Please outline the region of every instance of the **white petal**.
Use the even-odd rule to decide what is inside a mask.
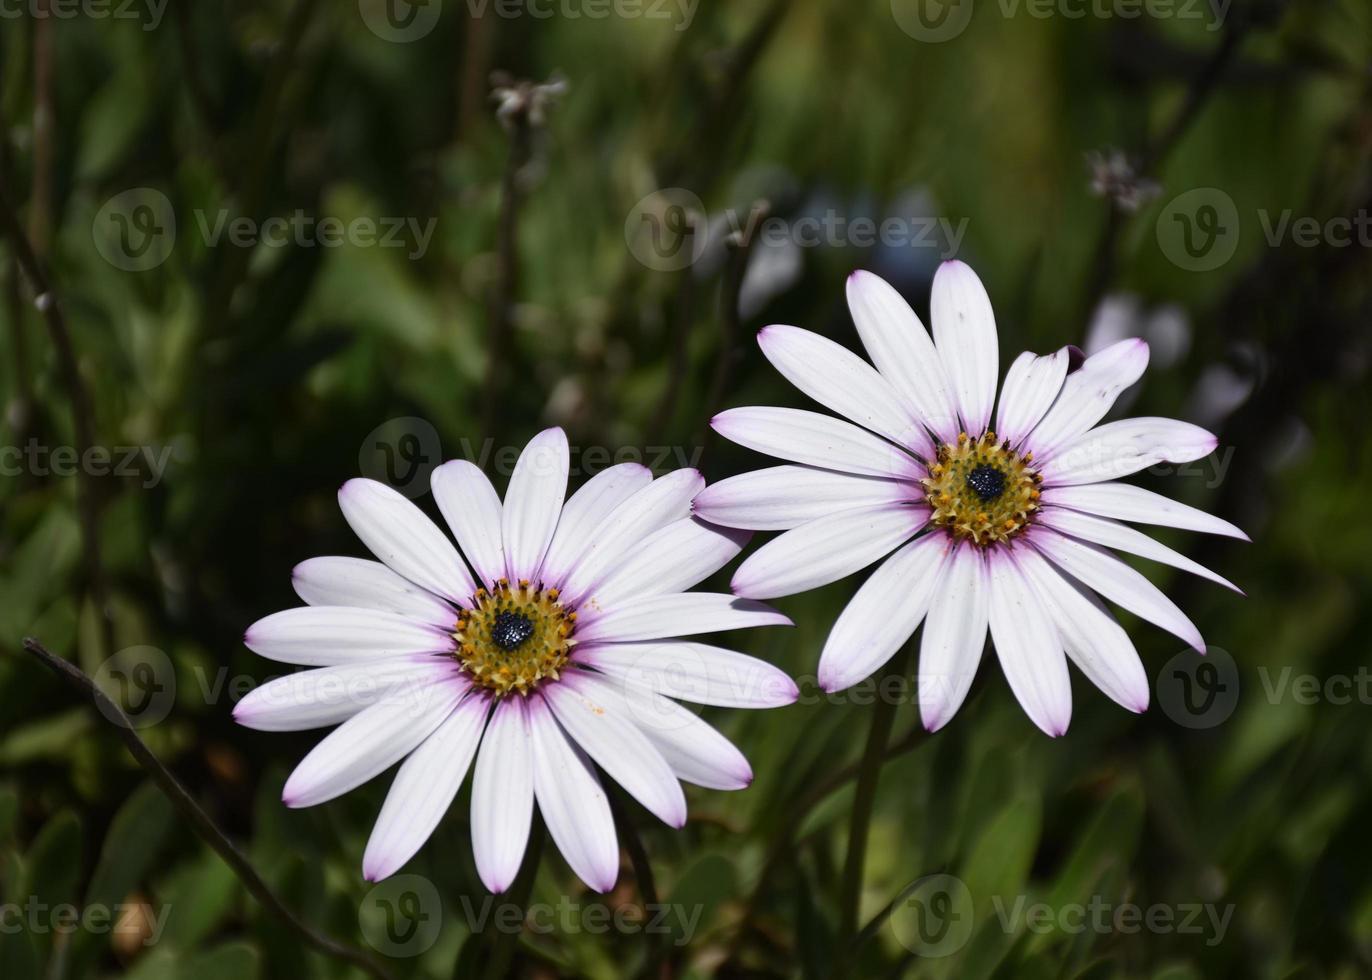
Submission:
[[[765,454],[799,463],[861,475],[916,480],[922,474],[914,458],[890,443],[844,420],[798,409],[756,406],[728,410],[717,415],[711,422],[712,427],[730,441]]]
[[[990,300],[980,280],[969,266],[957,260],[943,262],[936,273],[932,287],[930,312],[934,341],[946,371],[966,432],[975,435],[985,430],[990,420],[998,375],[998,343],[994,316]]]
[[[352,607],[314,606],[289,609],[269,615],[250,626],[243,637],[245,645],[259,655],[275,661],[306,666],[327,666],[415,654],[448,652],[454,648],[454,640],[446,629],[415,621],[393,613]]]
[[[704,486],[704,478],[695,469],[679,469],[656,480],[623,501],[602,520],[588,537],[579,554],[573,558],[562,582],[565,602],[574,604],[615,569],[616,565],[638,549],[644,539],[661,528],[690,516],[690,502]]]
[[[627,706],[635,724],[661,754],[678,779],[708,788],[722,790],[746,789],[753,777],[751,767],[740,751],[725,737],[690,711],[662,696],[628,682],[607,679],[606,683],[616,691]]]
[[[956,547],[941,567],[924,625],[919,658],[918,687],[922,720],[928,731],[936,731],[949,722],[964,701],[975,676],[985,642],[988,619],[988,585],[985,559],[977,548],[965,544]]]
[[[545,560],[542,578],[546,584],[560,586],[567,572],[590,542],[591,537],[603,520],[622,503],[653,482],[651,470],[637,463],[627,462],[602,470],[589,480],[567,500]]]
[[[793,625],[788,617],[761,603],[727,594],[688,592],[628,600],[607,611],[601,612],[583,607],[577,613],[585,611],[587,621],[578,624],[574,636],[579,644],[594,641],[643,641],[771,625]]]
[[[573,670],[564,673],[559,683],[545,685],[543,693],[565,731],[600,767],[648,810],[673,827],[683,826],[687,815],[685,798],[680,785],[666,761],[633,721],[632,714],[612,686],[584,671]]]
[[[789,676],[769,663],[747,655],[691,641],[671,640],[596,644],[576,647],[576,659],[614,677],[625,679],[666,696],[696,703],[739,708],[769,708],[795,703],[799,694],[797,686]]]
[[[787,530],[839,511],[911,500],[917,496],[912,486],[891,480],[861,476],[805,466],[782,465],[747,472],[710,485],[695,498],[693,509],[696,515],[716,524],[758,530]]]
[[[1039,516],[1040,522],[1073,537],[1106,547],[1130,553],[1175,567],[1210,580],[1241,594],[1242,590],[1223,577],[1172,549],[1133,529],[1111,520],[1056,507],[1044,507]]]
[[[924,326],[909,305],[894,288],[874,274],[860,270],[850,276],[847,285],[847,300],[856,328],[871,359],[881,372],[914,407],[921,421],[945,442],[955,439],[958,431],[956,407],[950,382],[938,353]]]
[[[1027,575],[1046,604],[1068,656],[1094,685],[1116,702],[1134,712],[1141,712],[1147,708],[1150,695],[1150,683],[1141,660],[1127,634],[1094,596],[1069,580],[1031,549],[1019,549],[1020,569]]]
[[[607,574],[583,601],[606,609],[627,598],[686,591],[713,574],[738,555],[751,536],[749,532],[718,527],[697,518],[686,518],[667,525],[647,537]]]
[[[509,888],[518,873],[526,848],[531,825],[534,797],[533,752],[524,698],[510,697],[502,700],[494,710],[479,749],[473,780],[471,819],[472,846],[478,873],[488,890],[498,894]]]
[[[1138,523],[1150,524],[1222,535],[1250,541],[1249,536],[1233,524],[1198,509],[1136,486],[1108,482],[1061,487],[1045,488],[1042,493],[1042,502],[1100,516]]]
[[[481,738],[489,707],[488,698],[471,695],[462,701],[439,726],[400,766],[368,841],[363,861],[365,880],[376,882],[393,875],[423,846],[446,814],[468,772]]]
[[[1162,462],[1188,462],[1207,456],[1217,445],[1217,437],[1202,428],[1182,421],[1152,417],[1139,417],[1108,423],[1091,430],[1053,452],[1039,470],[1045,486],[1092,483],[1114,480]]]
[[[303,601],[313,606],[349,606],[390,612],[437,626],[452,626],[457,619],[456,611],[449,603],[415,584],[379,562],[359,558],[330,556],[309,559],[296,566],[292,574],[294,589]]]
[[[749,598],[767,599],[798,593],[836,581],[884,557],[919,531],[929,520],[928,508],[903,505],[884,505],[878,508],[842,512],[818,519],[782,534],[752,554],[735,573],[731,585],[736,594]]]
[[[1014,446],[1018,445],[1040,421],[1058,396],[1066,376],[1069,359],[1069,350],[1065,347],[1050,355],[1041,356],[1025,351],[1015,360],[1007,373],[1001,392],[995,427],[995,432]]]
[[[1079,369],[1067,375],[1058,398],[1027,439],[1025,446],[1042,460],[1056,448],[1084,433],[1102,419],[1113,405],[1119,394],[1138,380],[1147,366],[1149,354],[1148,346],[1144,341],[1135,338],[1121,341],[1085,359]]]
[[[874,571],[838,617],[825,644],[818,666],[818,681],[822,689],[829,692],[845,689],[870,675],[889,660],[911,636],[924,618],[934,591],[943,574],[941,570],[947,549],[947,538],[941,534],[927,534],[904,546]]]
[[[417,703],[386,701],[370,706],[346,721],[321,741],[292,772],[283,789],[282,802],[293,808],[313,806],[333,799],[365,783],[409,754],[440,725],[467,692],[468,685],[454,681],[433,686],[431,692]]]
[[[507,573],[512,582],[537,580],[558,521],[566,494],[569,466],[569,451],[566,436],[562,429],[555,427],[540,432],[526,446],[517,462],[507,490],[503,511],[502,529]]]
[[[1072,708],[1070,680],[1061,640],[1045,605],[1020,568],[1014,551],[999,550],[988,558],[990,632],[1004,673],[1013,693],[1033,723],[1050,736],[1057,737],[1065,733],[1070,723]]]
[[[536,799],[550,834],[574,873],[593,890],[602,893],[610,891],[617,880],[620,860],[615,827],[607,796],[593,769],[568,740],[548,706],[540,696],[529,700],[528,708],[533,745],[533,774]]]
[[[775,325],[760,330],[757,340],[766,357],[793,385],[816,401],[853,422],[927,458],[932,458],[934,446],[912,409],[892,385],[876,369],[844,347],[820,335],[793,326]]]
[[[376,481],[361,478],[349,480],[340,490],[338,496],[340,507],[349,525],[373,554],[400,575],[429,591],[468,607],[476,587],[470,573],[452,544],[438,527],[415,505],[395,490]]]
[[[467,460],[451,460],[434,470],[431,477],[431,488],[440,510],[457,540],[459,547],[484,585],[488,587],[507,574],[502,537],[502,505],[496,490],[481,469]]]
[[[1113,556],[1091,545],[1085,544],[1046,528],[1040,528],[1027,537],[1028,541],[1055,564],[1082,583],[1108,599],[1181,638],[1199,652],[1204,653],[1205,645],[1200,633],[1192,621],[1169,599],[1140,573]]]
[[[445,683],[466,684],[458,676],[459,667],[453,658],[419,655],[348,664],[303,671],[276,678],[252,690],[234,706],[234,719],[246,727],[263,731],[300,731],[337,725],[372,705],[383,702],[419,705]]]

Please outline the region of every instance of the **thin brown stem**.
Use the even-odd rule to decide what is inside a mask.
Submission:
[[[33,66],[34,106],[32,119],[33,147],[33,169],[30,198],[29,237],[34,253],[46,258],[51,234],[51,215],[55,110],[53,95],[54,60],[53,41],[53,18],[49,0],[38,0],[33,27]]]
[[[36,306],[42,313],[56,353],[72,411],[75,449],[79,459],[84,460],[93,444],[94,418],[92,401],[81,374],[71,335],[59,300],[9,198],[3,175],[0,175],[0,233],[9,240],[15,260],[33,288]],[[97,609],[107,656],[114,653],[114,637],[105,575],[101,558],[99,488],[95,476],[88,467],[80,466],[77,487],[77,507],[82,539],[87,583]]]
[[[135,759],[196,832],[224,861],[262,907],[296,933],[310,946],[327,956],[350,963],[379,980],[390,980],[389,972],[364,951],[335,939],[305,922],[290,909],[261,877],[247,857],[206,812],[141,739],[123,711],[88,676],[72,663],[50,652],[37,639],[24,638],[23,647],[81,694],[91,699],[102,715],[112,721],[119,736]]]
[[[858,772],[858,780],[851,814],[847,852],[843,873],[839,907],[840,914],[834,971],[836,977],[845,976],[849,968],[847,953],[857,932],[863,876],[871,824],[881,772],[886,761],[888,745],[894,724],[898,699],[891,697],[878,697],[873,708],[868,737]],[[885,672],[886,677],[903,678],[910,645],[906,644],[890,661]]]
[[[531,124],[526,111],[511,114],[509,126],[510,144],[501,187],[501,207],[498,230],[497,253],[498,259],[497,276],[491,295],[489,315],[488,355],[484,387],[481,433],[493,438],[501,397],[508,354],[514,329],[513,309],[518,287],[518,219],[521,191],[519,184],[520,173],[528,161],[532,143]]]
[[[721,410],[736,365],[743,354],[740,298],[757,229],[770,213],[771,204],[765,200],[754,203],[745,227],[731,234],[727,242],[730,253],[720,294],[720,346],[713,379],[706,403],[707,413],[697,434],[695,446],[704,447],[712,432],[708,422]]]
[[[670,357],[667,382],[654,414],[652,423],[648,431],[656,433],[665,432],[675,416],[679,396],[688,368],[688,342],[694,318],[696,275],[695,266],[690,265],[680,273],[677,305],[671,328]],[[698,232],[696,215],[686,212],[686,240],[683,247],[694,254],[694,237]]]

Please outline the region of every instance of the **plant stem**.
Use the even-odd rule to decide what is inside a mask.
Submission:
[[[885,677],[903,677],[909,652],[908,643],[890,661],[877,688],[878,694],[859,771],[850,823],[847,854],[843,873],[838,934],[834,975],[842,978],[848,967],[847,952],[857,932],[862,880],[871,822],[881,770],[885,760],[887,745],[893,728],[898,699],[882,695]]]
[[[29,239],[11,202],[3,182],[8,175],[0,173],[0,234],[10,240],[15,261],[30,283],[35,295],[35,304],[43,315],[55,350],[72,411],[75,448],[79,459],[85,459],[93,444],[94,418],[92,401],[81,375],[75,349],[62,307],[45,273],[42,262]],[[103,656],[114,655],[114,631],[107,600],[106,581],[101,557],[98,488],[95,475],[89,467],[81,466],[77,486],[77,509],[83,548],[87,584],[95,605],[105,647]]]
[[[658,905],[658,898],[653,870],[641,837],[626,809],[620,792],[613,788],[608,794],[613,817],[620,837],[629,855],[641,901],[647,911]],[[672,966],[663,957],[664,948],[661,935],[645,929],[645,935],[649,948],[643,972],[643,976],[652,977],[655,972],[663,980],[668,980],[672,975]]]
[[[188,820],[193,830],[214,849],[264,909],[294,931],[309,945],[323,954],[352,964],[378,980],[391,980],[391,974],[362,950],[339,941],[307,924],[289,909],[257,872],[245,854],[229,838],[141,739],[124,713],[88,676],[72,663],[50,652],[37,639],[24,638],[23,647],[81,693],[89,697],[107,719],[111,720],[129,751],[163,793]]]

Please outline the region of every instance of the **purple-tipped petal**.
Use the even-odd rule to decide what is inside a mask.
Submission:
[[[1112,481],[1162,462],[1189,462],[1204,457],[1215,449],[1218,440],[1212,433],[1189,423],[1165,418],[1139,417],[1108,423],[1091,430],[1057,450],[1044,462],[1039,471],[1045,487]]]
[[[372,553],[401,576],[435,594],[461,605],[469,606],[476,587],[473,578],[452,544],[439,528],[414,504],[395,490],[376,481],[358,478],[345,482],[338,495],[340,507],[349,525]]]
[[[569,450],[565,432],[555,427],[542,431],[526,445],[512,473],[502,513],[502,536],[507,574],[512,582],[537,580],[559,519],[566,494],[569,469]]]
[[[978,668],[987,635],[989,584],[985,558],[980,550],[967,543],[954,547],[940,568],[924,625],[918,665],[918,687],[921,715],[925,728],[931,732],[939,730],[950,721],[965,700]]]
[[[423,846],[446,814],[467,774],[478,747],[489,709],[489,699],[470,695],[460,703],[439,726],[400,766],[368,841],[363,861],[363,873],[367,881],[377,882],[394,874]]]
[[[1197,627],[1176,605],[1140,573],[1108,553],[1096,547],[1065,536],[1046,527],[1039,527],[1027,536],[1027,540],[1054,564],[1089,588],[1115,603],[1179,637],[1199,652],[1205,653],[1205,644]]]
[[[806,466],[782,465],[748,472],[710,485],[695,498],[693,509],[696,515],[714,524],[758,530],[788,530],[822,517],[842,511],[903,502],[916,495],[912,487],[893,480],[859,476]]]
[[[932,286],[930,311],[935,345],[942,360],[965,432],[976,434],[985,430],[989,422],[997,384],[999,359],[997,333],[991,302],[981,281],[969,266],[957,260],[943,262],[936,273]]]
[[[857,271],[850,276],[847,285],[847,298],[851,314],[864,346],[876,367],[914,408],[920,421],[946,443],[955,439],[958,431],[957,408],[951,385],[938,352],[926,329],[909,305],[897,291],[878,276],[865,271]]]
[[[739,708],[772,708],[794,703],[800,694],[793,680],[778,668],[757,658],[700,643],[681,640],[617,642],[577,646],[576,659],[614,678],[627,681],[669,697],[696,703]]]
[[[1035,725],[1052,737],[1064,735],[1071,721],[1072,701],[1067,662],[1057,630],[1041,599],[1020,567],[1016,550],[1000,550],[988,557],[989,600],[988,605],[990,631],[1003,672],[1016,698]]]
[[[513,883],[523,859],[531,826],[534,798],[533,752],[524,698],[507,696],[493,711],[480,745],[473,779],[471,819],[472,846],[478,873],[484,885],[494,894],[502,893]]]
[[[466,460],[452,460],[436,468],[431,477],[431,489],[442,514],[457,540],[460,549],[485,586],[489,587],[507,574],[502,534],[503,512],[501,501],[494,487],[479,467]]]
[[[243,637],[245,645],[259,655],[278,662],[307,666],[328,666],[416,654],[449,652],[455,645],[449,629],[415,621],[393,613],[353,607],[311,606],[284,610],[267,616],[250,626]]]
[[[928,534],[904,546],[878,567],[861,587],[836,620],[823,649],[818,666],[818,684],[827,692],[842,690],[866,678],[887,662],[912,635],[923,619],[939,579],[948,545],[943,534]]]
[[[292,574],[294,589],[301,599],[311,606],[344,606],[380,610],[436,626],[452,626],[458,614],[450,603],[406,579],[382,563],[360,558],[328,556],[309,559],[297,565]]]
[[[713,574],[738,555],[751,536],[750,532],[718,527],[697,518],[685,518],[663,527],[646,538],[606,575],[583,601],[605,608],[612,608],[621,601],[642,596],[660,595],[688,590]]]
[[[765,604],[727,594],[689,592],[627,600],[608,611],[588,610],[585,621],[578,625],[575,635],[577,643],[636,641],[661,639],[773,625],[792,625],[790,619]]]
[[[1041,420],[1059,394],[1065,379],[1070,358],[1068,348],[1064,347],[1050,355],[1039,356],[1026,351],[1013,362],[1002,386],[994,431],[1003,439],[1008,439],[1012,446],[1017,446]]]
[[[923,528],[929,519],[928,508],[903,505],[885,505],[874,509],[845,511],[819,519],[786,532],[766,544],[747,559],[734,575],[731,586],[735,593],[748,598],[767,599],[803,592],[838,580],[871,564],[893,551]]]
[[[1113,405],[1121,392],[1138,381],[1147,365],[1149,353],[1147,343],[1134,338],[1121,341],[1085,359],[1080,368],[1069,373],[1055,402],[1028,437],[1024,446],[1041,459],[1045,459],[1059,447],[1079,437],[1102,419]]]
[[[603,520],[622,503],[653,482],[651,470],[637,463],[626,462],[603,469],[589,480],[567,500],[544,562],[542,577],[545,585],[561,587],[568,571],[590,545],[593,535]]]
[[[865,361],[842,346],[817,334],[791,326],[777,325],[764,328],[758,335],[759,345],[772,364],[796,387],[819,403],[851,421],[926,458],[932,458],[934,446],[912,408],[887,379]]]
[[[914,458],[892,444],[844,420],[798,409],[756,406],[727,410],[712,419],[712,427],[730,441],[776,458],[859,475],[916,480],[922,472]]]
[[[1221,535],[1251,542],[1250,537],[1234,524],[1190,506],[1136,486],[1111,482],[1047,488],[1042,493],[1042,503],[1107,518]]]

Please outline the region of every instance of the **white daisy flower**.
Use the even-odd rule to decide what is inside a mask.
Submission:
[[[868,579],[838,618],[821,653],[817,679],[828,692],[849,687],[883,665],[923,623],[918,675],[922,719],[931,732],[946,724],[962,704],[979,664],[988,627],[1010,688],[1035,724],[1054,737],[1067,731],[1072,707],[1067,658],[1110,698],[1136,712],[1149,702],[1149,681],[1129,637],[1093,592],[1172,632],[1203,653],[1206,646],[1193,622],[1144,576],[1105,550],[1113,548],[1169,564],[1235,589],[1231,583],[1120,521],[1154,524],[1248,538],[1230,523],[1116,479],[1158,463],[1194,461],[1215,449],[1216,436],[1184,421],[1141,417],[1099,424],[1121,392],[1140,378],[1149,350],[1142,340],[1121,340],[1071,369],[1076,352],[1067,347],[1045,357],[1023,352],[1010,366],[992,424],[998,369],[998,339],[988,294],[971,268],[954,260],[939,267],[932,288],[933,339],[902,297],[878,276],[858,271],[847,281],[848,302],[858,333],[876,368],[841,345],[792,326],[769,326],[758,334],[763,353],[799,390],[851,421],[791,408],[747,407],[722,412],[711,424],[739,445],[792,462],[718,482],[696,498],[696,515],[729,527],[785,531],[746,559],[732,580],[735,593],[755,599],[786,596],[833,582],[892,554]]]
[[[249,693],[233,712],[241,724],[265,731],[294,731],[337,725],[292,772],[282,795],[288,807],[308,807],[339,797],[402,760],[364,854],[363,874],[374,882],[397,871],[429,838],[473,767],[471,832],[477,870],[488,889],[499,893],[512,884],[526,847],[536,800],[552,838],[572,869],[589,886],[604,893],[615,884],[620,863],[615,828],[596,766],[669,826],[683,826],[688,811],[679,779],[717,789],[742,789],[753,776],[743,755],[715,729],[663,694],[698,703],[757,708],[792,703],[798,691],[788,676],[762,660],[677,637],[790,622],[763,604],[729,595],[686,591],[736,557],[749,535],[692,518],[689,503],[705,485],[696,470],[681,469],[655,480],[646,468],[630,462],[605,469],[565,501],[570,455],[563,430],[552,428],[533,438],[517,461],[503,504],[481,469],[466,461],[450,461],[433,472],[432,492],[465,557],[417,506],[381,482],[352,479],[338,493],[345,520],[381,562],[341,557],[314,558],[295,568],[294,587],[307,606],[271,614],[247,629],[244,643],[264,658],[314,668],[274,680]]]

